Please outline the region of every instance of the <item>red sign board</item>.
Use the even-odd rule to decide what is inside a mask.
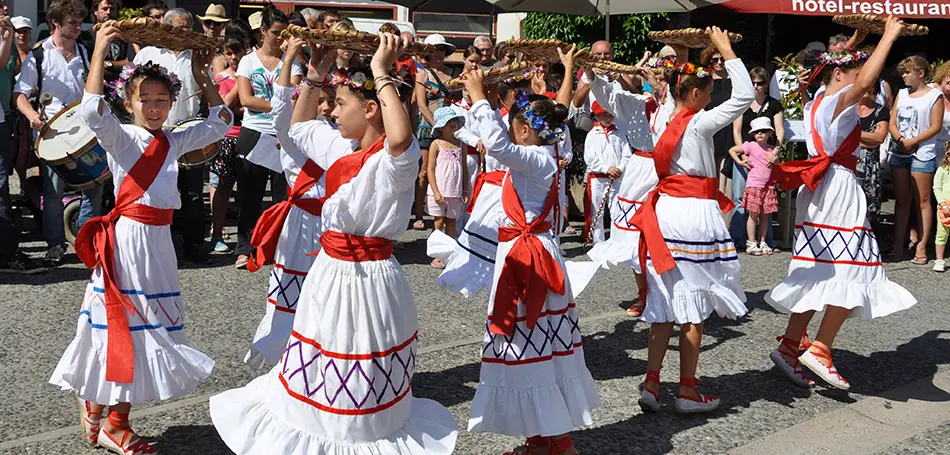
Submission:
[[[765,13],[826,16],[856,14],[871,14],[885,16],[892,15],[904,18],[950,18],[950,3],[946,0],[932,0],[928,1],[920,0],[727,0],[719,4],[736,11],[748,13]]]

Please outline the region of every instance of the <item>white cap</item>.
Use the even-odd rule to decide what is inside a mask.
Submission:
[[[15,30],[26,28],[32,29],[33,25],[31,19],[21,16],[16,16],[11,18],[11,22]]]
[[[456,46],[446,41],[443,35],[439,34],[432,34],[425,37],[424,43],[435,46],[445,46],[447,49],[446,54],[451,54],[455,52]]]
[[[766,130],[770,131],[774,131],[771,120],[767,117],[759,117],[752,120],[750,124],[750,129],[749,134],[752,134],[758,131]]]

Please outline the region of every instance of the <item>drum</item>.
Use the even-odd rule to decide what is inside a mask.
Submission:
[[[108,181],[111,177],[105,151],[99,144],[95,135],[80,116],[80,102],[78,101],[67,106],[47,122],[40,132],[35,143],[36,155],[61,177],[66,184],[76,189],[85,190]]]
[[[179,159],[179,167],[185,169],[190,169],[202,167],[209,163],[219,152],[218,144],[215,142],[201,149],[195,150],[183,154]],[[179,131],[184,130],[188,128],[204,121],[204,119],[198,118],[190,118],[178,122],[172,130]]]

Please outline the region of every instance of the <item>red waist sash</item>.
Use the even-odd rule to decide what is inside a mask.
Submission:
[[[634,150],[633,153],[634,155],[650,159],[653,159],[654,157],[652,153],[639,150]]]
[[[641,230],[639,258],[642,267],[645,271],[647,254],[649,252],[656,272],[660,274],[677,267],[658,225],[656,213],[656,204],[661,193],[675,197],[717,200],[722,211],[727,212],[735,207],[734,203],[718,190],[718,178],[707,178],[679,174],[669,176],[661,180],[656,189],[649,193],[645,202],[630,220],[631,224]],[[688,213],[681,216],[690,216]]]
[[[481,191],[484,184],[489,183],[497,186],[501,186],[504,180],[505,175],[505,171],[494,171],[490,172],[485,172],[477,174],[473,187],[471,196],[465,210],[470,214],[472,213],[476,201]]]
[[[335,259],[351,262],[362,262],[384,260],[391,257],[394,249],[392,240],[384,238],[363,236],[352,234],[345,234],[335,231],[327,231],[320,238],[323,253]]]
[[[590,232],[593,222],[594,210],[600,209],[598,207],[593,207],[593,202],[591,188],[591,182],[596,178],[605,178],[610,179],[610,175],[606,173],[596,173],[592,172],[587,175],[585,192],[584,207],[585,222],[583,230],[583,238],[585,239],[589,238]]]

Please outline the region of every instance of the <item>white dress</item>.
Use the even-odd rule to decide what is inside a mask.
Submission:
[[[282,228],[273,260],[274,264],[270,274],[265,305],[265,314],[258,327],[251,346],[243,361],[256,369],[278,363],[290,336],[303,282],[314,260],[309,254],[321,249],[319,239],[323,232],[320,217],[310,213],[296,205],[292,205]],[[291,98],[295,89],[275,84],[271,100],[274,125],[280,145],[280,159],[289,188],[293,189],[297,178],[308,159],[298,146],[301,141],[290,134],[292,110]],[[304,198],[310,199],[323,197],[325,192],[325,175],[305,193]],[[311,122],[329,125],[326,120],[318,119],[302,123],[301,127],[294,130],[297,137],[308,133],[307,124]],[[340,153],[352,151],[353,144],[343,140],[342,146],[347,147]]]
[[[222,393],[210,398],[210,413],[217,431],[231,450],[240,454],[331,454],[336,455],[451,454],[457,435],[457,425],[449,411],[434,401],[414,398],[410,389],[417,354],[418,316],[408,282],[396,258],[352,262],[329,256],[326,243],[311,268],[303,286],[292,334],[280,363],[267,374],[250,382],[247,386]],[[327,199],[322,212],[323,231],[394,240],[405,232],[413,201],[413,191],[421,152],[416,141],[400,157],[391,157],[387,147],[369,157],[354,176]],[[314,126],[301,150],[332,175],[335,143],[346,142],[328,126]]]
[[[661,275],[657,274],[650,260],[646,273],[648,285],[647,304],[642,317],[647,323],[701,324],[715,310],[720,316],[734,319],[746,314],[745,296],[740,277],[740,267],[736,250],[723,217],[719,203],[714,199],[687,198],[670,196],[661,192],[656,208],[659,228],[676,263],[676,267]],[[747,110],[755,96],[750,77],[741,60],[734,59],[726,62],[726,69],[732,81],[732,93],[730,99],[713,109],[700,111],[693,116],[673,154],[670,173],[705,178],[718,178],[714,153],[713,134],[730,124]],[[662,124],[655,126],[661,136],[668,126]]]
[[[565,272],[564,295],[548,290],[540,317],[532,330],[527,328],[524,303],[517,306],[517,319],[511,336],[497,335],[487,330],[483,344],[480,379],[472,405],[469,430],[473,432],[489,432],[522,437],[560,435],[571,431],[578,426],[592,424],[591,410],[599,406],[599,395],[585,363],[576,307],[571,297],[570,284]],[[472,109],[488,154],[511,168],[504,185],[512,185],[520,198],[526,219],[529,223],[539,216],[552,190],[557,164],[549,148],[513,146],[509,141],[507,131],[498,114],[492,110],[486,101],[479,101]],[[546,253],[552,256],[563,273],[564,265],[559,253],[559,248],[549,231],[533,234],[541,243]],[[498,283],[505,261],[496,261],[490,302],[494,302]],[[506,258],[519,237],[499,244],[496,258]],[[490,303],[486,328],[491,324],[494,304]],[[503,225],[512,226],[512,222],[506,217]],[[553,216],[548,212],[546,220],[553,221]]]
[[[123,217],[116,222],[114,259],[115,283],[135,307],[135,314],[127,315],[134,348],[134,380],[130,383],[106,381],[107,325],[102,267],[98,266],[92,273],[79,314],[76,335],[64,353],[49,381],[65,390],[76,390],[82,399],[105,405],[112,405],[122,402],[137,404],[149,401],[172,399],[192,393],[200,382],[210,375],[214,362],[202,353],[188,346],[184,331],[184,301],[178,284],[177,263],[169,226],[153,226]],[[81,115],[105,150],[114,181],[117,195],[122,183],[152,139],[152,135],[141,127],[120,124],[111,113],[103,96],[85,93],[82,100]],[[170,148],[162,169],[137,203],[160,209],[178,209],[181,204],[177,183],[179,155],[202,148],[224,137],[231,125],[218,117],[223,107],[211,108],[209,119],[185,130],[165,132]],[[102,103],[102,114],[97,110]]]
[[[599,77],[589,84],[594,97],[607,110],[615,115],[615,121],[625,123],[631,137],[639,138],[635,142],[644,146],[635,154],[623,163],[622,175],[616,197],[609,204],[612,221],[611,237],[606,241],[595,245],[587,254],[595,263],[605,265],[622,265],[634,268],[637,273],[642,273],[638,259],[640,232],[629,221],[643,203],[648,193],[654,189],[658,181],[652,157],[643,156],[653,150],[653,141],[647,109],[650,98],[620,90],[614,90],[614,85],[604,83]],[[667,119],[657,119],[665,125]]]
[[[632,154],[628,141],[620,135],[617,128],[606,128],[598,124],[589,132],[585,141],[584,156],[587,167],[587,186],[585,200],[585,227],[594,231],[589,236],[595,245],[605,241],[604,219],[608,206],[615,215],[613,209],[622,181],[600,176],[607,173],[610,168],[614,167],[623,170],[630,159]],[[604,211],[600,214],[603,203]]]
[[[887,279],[882,263],[880,249],[866,215],[867,205],[865,195],[852,171],[837,164],[832,164],[814,192],[804,186],[800,189],[797,200],[796,237],[788,277],[764,297],[777,310],[787,313],[800,313],[823,310],[828,304],[852,310],[851,315],[869,319],[888,315],[913,306],[917,301],[906,289]],[[831,157],[860,122],[855,106],[849,106],[834,119],[834,111],[839,98],[852,87],[848,86],[834,95],[824,97],[816,112],[814,126],[822,139],[824,151]],[[813,102],[805,107],[806,142],[811,156],[818,156],[812,137],[812,112]],[[844,153],[861,153],[860,146]]]

